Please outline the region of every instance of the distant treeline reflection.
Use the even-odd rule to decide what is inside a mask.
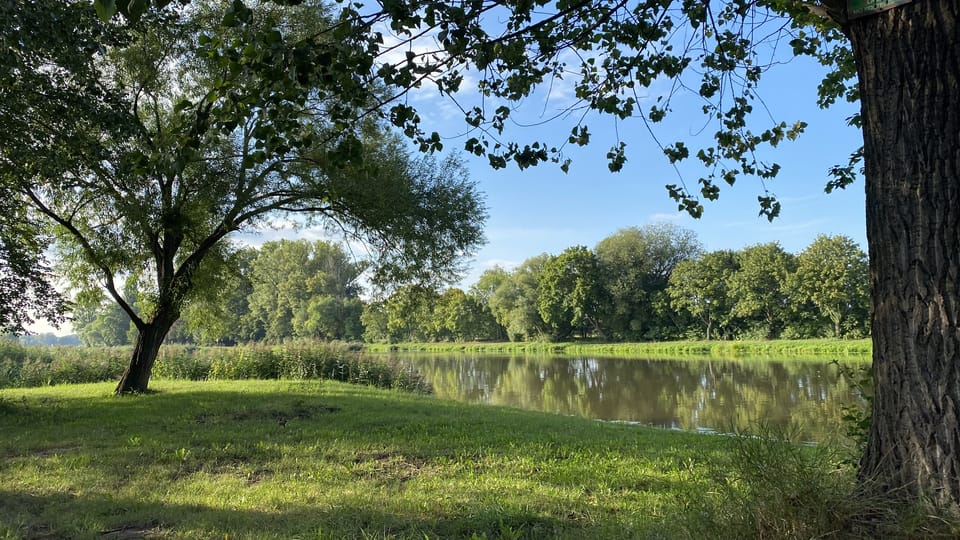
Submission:
[[[670,428],[727,432],[755,429],[761,426],[789,431],[803,440],[825,441],[843,432],[843,408],[861,399],[854,388],[839,374],[836,366],[823,362],[786,361],[654,360],[590,357],[483,356],[477,355],[398,355],[399,360],[412,366],[430,383],[438,397],[463,401],[487,403],[609,420],[629,421]]]

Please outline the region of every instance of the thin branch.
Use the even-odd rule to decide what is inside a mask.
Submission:
[[[98,257],[95,250],[89,241],[79,229],[70,222],[66,220],[46,205],[42,201],[32,189],[26,188],[22,191],[32,200],[36,208],[71,233],[80,244],[92,263],[102,271],[105,280],[104,284],[108,291],[121,308],[125,311],[140,332],[147,326],[118,291],[115,284],[112,270]]]

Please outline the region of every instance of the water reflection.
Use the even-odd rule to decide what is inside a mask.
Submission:
[[[755,428],[759,425],[789,427],[804,440],[824,441],[843,432],[842,407],[858,401],[857,393],[840,377],[836,366],[820,362],[798,361],[649,360],[616,358],[467,355],[398,355],[396,359],[417,369],[432,385],[438,397],[477,403],[486,403],[687,430],[728,432]]]

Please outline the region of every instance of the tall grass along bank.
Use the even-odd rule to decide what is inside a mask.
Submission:
[[[262,345],[227,347],[199,347],[168,345],[163,347],[153,371],[154,378],[195,380],[288,379],[327,379],[388,388],[397,388],[429,393],[429,387],[416,372],[383,358],[372,358],[356,352],[352,346],[340,343],[304,343],[272,346]],[[58,384],[117,381],[130,359],[131,349],[127,347],[59,347],[25,346],[0,340],[0,388],[46,386]]]

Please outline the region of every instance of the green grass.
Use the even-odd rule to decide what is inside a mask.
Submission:
[[[108,531],[135,531],[177,538],[521,537],[610,538],[645,536],[662,529],[686,490],[700,460],[717,451],[719,439],[506,409],[463,405],[413,394],[330,382],[270,381],[218,382],[157,381],[153,394],[114,398],[109,383],[1,391],[0,402],[0,537],[94,538]]]
[[[111,397],[112,383],[0,390],[0,538],[334,538],[841,538],[877,536],[879,528],[857,525],[863,509],[854,494],[852,470],[837,466],[837,456],[831,447],[808,448],[765,438],[708,436],[606,423],[556,415],[443,401],[419,394],[327,381],[159,381],[151,394]],[[929,536],[930,530],[913,527],[902,536]]]
[[[520,342],[492,342],[365,344],[363,350],[372,352],[405,351],[509,353],[528,353],[618,356],[639,356],[647,358],[720,358],[724,359],[745,358],[781,359],[794,358],[812,359],[817,358],[831,360],[841,357],[855,359],[869,359],[872,349],[870,339],[856,340],[808,339],[804,340],[709,341],[687,341],[624,343],[571,342],[566,343]]]

